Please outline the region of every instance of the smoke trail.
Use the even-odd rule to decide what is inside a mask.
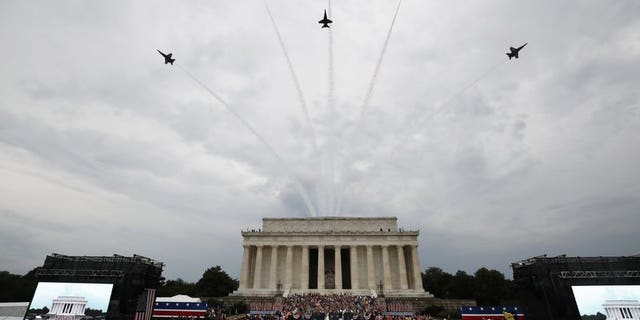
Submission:
[[[399,0],[391,23],[389,28],[381,50],[380,55],[375,66],[374,71],[370,80],[369,85],[362,104],[360,110],[360,112],[355,122],[354,128],[352,132],[354,134],[358,133],[362,125],[364,118],[364,116],[368,110],[370,99],[374,90],[378,74],[389,42],[402,1],[403,0]],[[343,192],[339,196],[338,202],[338,206],[339,210],[341,209],[343,200],[340,198],[344,197],[344,192],[347,188],[343,188]]]
[[[508,60],[504,60],[495,64],[486,71],[477,77],[468,84],[461,89],[457,91],[450,95],[448,99],[445,100],[445,102],[436,107],[435,110],[424,117],[415,121],[413,126],[409,126],[409,129],[405,131],[406,133],[402,139],[397,141],[400,141],[391,148],[391,153],[389,157],[388,161],[392,161],[398,147],[409,140],[409,137],[411,133],[411,127],[416,127],[414,126],[420,125],[436,116],[445,110],[447,106],[461,96],[465,92],[473,87],[479,82],[494,71],[499,67],[504,64]]]
[[[412,126],[408,126],[401,139],[396,139],[397,143],[391,147],[389,157],[386,161],[380,160],[383,162],[392,162],[397,150],[400,146],[408,141],[412,131],[411,129],[414,127],[422,124],[443,112],[448,105],[453,102],[468,90],[475,86],[479,82],[505,63],[509,60],[505,60],[495,64],[459,90],[450,95],[445,101],[445,102],[436,107],[432,112],[414,121]],[[364,191],[370,185],[365,185],[356,190],[352,190],[351,194],[358,194]],[[346,193],[349,187],[345,187],[342,193]],[[340,199],[340,211],[342,206],[342,199]],[[403,133],[400,133],[395,136],[398,136]],[[375,162],[373,166],[377,165]]]
[[[180,64],[176,63],[176,64],[182,71],[199,85],[232,114],[259,140],[278,161],[282,164],[283,168],[289,175],[293,177],[297,190],[305,203],[309,212],[312,216],[316,216],[316,212],[305,189],[297,176],[290,171],[289,167],[285,161],[265,139],[262,135],[261,135],[242,117],[226,102],[207,86]]]
[[[327,104],[327,108],[330,115],[334,114],[335,105],[334,86],[334,76],[333,49],[333,43],[332,28],[328,28],[328,81]],[[331,215],[335,215],[335,196],[336,192],[335,175],[335,166],[333,162],[333,149],[328,150],[331,163],[330,168],[330,177],[331,175],[330,184],[329,199],[325,200],[329,203]],[[331,0],[328,0],[328,7],[329,17],[332,18],[332,11]],[[328,185],[325,189],[329,189]]]
[[[334,103],[334,74],[333,51],[333,44],[332,29],[328,27],[328,37],[329,41],[328,50],[328,67],[329,71],[328,82],[328,90],[327,103],[330,111],[333,111]],[[332,16],[331,0],[328,0],[328,5],[329,17],[333,17]]]
[[[318,146],[316,134],[306,103],[301,87],[294,68],[283,40],[281,34],[266,0],[263,0],[267,12],[273,27],[276,33],[277,38],[282,51],[295,86],[300,105],[310,131],[314,153],[318,154]],[[319,191],[317,187],[315,191],[318,202],[318,207],[320,207],[320,201],[318,195]]]
[[[315,150],[317,150],[317,143],[315,130],[313,125],[307,108],[305,99],[298,79],[295,72],[293,65],[289,56],[280,32],[270,10],[266,0],[263,0],[265,7],[275,31],[278,39],[279,44],[285,57],[288,67],[296,89],[301,108],[305,116],[306,120],[311,132],[312,138],[312,142]]]
[[[474,86],[481,80],[491,73],[506,62],[507,62],[507,59],[496,64],[490,68],[459,91],[451,95],[449,99],[447,99],[444,103],[440,105],[432,115],[435,116],[442,112],[447,105],[456,99],[460,96],[465,92]]]
[[[371,79],[369,83],[368,89],[364,99],[361,107],[361,111],[358,119],[356,128],[359,128],[366,112],[369,106],[369,102],[376,83],[377,78],[390,38],[399,10],[402,1],[400,0],[399,1],[387,34],[379,57]]]

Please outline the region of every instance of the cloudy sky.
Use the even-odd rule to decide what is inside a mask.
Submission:
[[[165,277],[197,280],[207,267],[219,264],[235,278],[240,273],[242,229],[260,227],[262,217],[349,216],[397,216],[400,227],[420,230],[421,267],[438,266],[449,272],[489,266],[512,276],[509,263],[540,254],[598,255],[630,255],[640,253],[640,35],[640,1],[403,1],[398,9],[397,1],[267,1],[277,32],[263,0],[231,1],[0,1],[0,268],[21,274],[43,263],[45,255],[53,252],[76,255],[139,254],[166,262]],[[509,61],[504,52],[527,41],[519,59]],[[165,66],[156,49],[172,52],[177,64]],[[332,29],[321,29],[317,22],[329,7]]]

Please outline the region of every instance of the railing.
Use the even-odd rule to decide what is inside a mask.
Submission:
[[[36,275],[41,276],[66,276],[89,277],[112,278],[120,278],[124,276],[124,272],[120,270],[88,270],[62,269],[39,269],[36,271]]]
[[[563,271],[559,272],[559,277],[565,279],[588,278],[640,278],[640,270],[625,270],[621,271]]]

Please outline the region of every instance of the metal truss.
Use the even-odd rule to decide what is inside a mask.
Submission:
[[[36,275],[41,276],[61,276],[91,278],[121,278],[125,275],[124,271],[118,270],[89,270],[59,269],[40,269],[36,271]]]
[[[586,278],[640,278],[640,270],[625,270],[621,271],[559,271],[559,278],[569,279]]]
[[[71,256],[55,253],[49,255],[53,258],[71,261],[84,262],[90,262],[113,263],[141,263],[154,266],[154,267],[163,268],[164,263],[155,260],[139,255],[134,254],[133,257],[128,257],[116,254],[112,256]]]

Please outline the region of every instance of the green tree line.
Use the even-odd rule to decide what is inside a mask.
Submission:
[[[437,267],[431,267],[422,272],[422,277],[424,288],[439,298],[475,299],[479,305],[494,305],[517,304],[513,282],[505,277],[502,273],[496,270],[490,270],[484,267],[479,269],[473,274],[468,274],[463,271],[458,271],[454,274],[450,274]],[[164,281],[158,288],[157,296],[171,296],[179,294],[184,294],[196,297],[221,297],[226,296],[238,288],[238,281],[230,277],[220,266],[216,265],[204,271],[200,279],[195,282],[189,282],[180,278]],[[0,302],[30,301],[37,284],[35,276],[36,268],[24,275],[12,274],[6,271],[0,271]]]
[[[473,274],[468,274],[464,271],[458,271],[454,274],[448,273],[437,267],[431,267],[422,272],[422,279],[424,288],[438,298],[459,299],[475,299],[478,305],[509,305],[518,304],[513,281],[505,278],[504,274],[496,270],[490,270],[484,267],[480,268]]]
[[[206,269],[199,281],[192,283],[179,279],[165,281],[161,283],[158,289],[157,296],[173,296],[179,294],[184,294],[196,297],[224,297],[238,288],[238,281],[230,277],[219,265]],[[24,275],[13,274],[7,271],[0,271],[0,302],[26,302],[30,301],[35,291],[37,285],[37,281],[35,275],[36,268]]]
[[[7,271],[0,271],[0,302],[26,302],[30,301],[35,290],[37,283],[35,275],[36,268],[23,275],[12,274]]]
[[[179,294],[183,294],[195,297],[221,297],[226,296],[238,288],[238,282],[236,279],[232,279],[218,264],[214,267],[208,268],[197,282],[187,282],[180,278],[165,281],[158,289],[158,296],[173,296]]]

